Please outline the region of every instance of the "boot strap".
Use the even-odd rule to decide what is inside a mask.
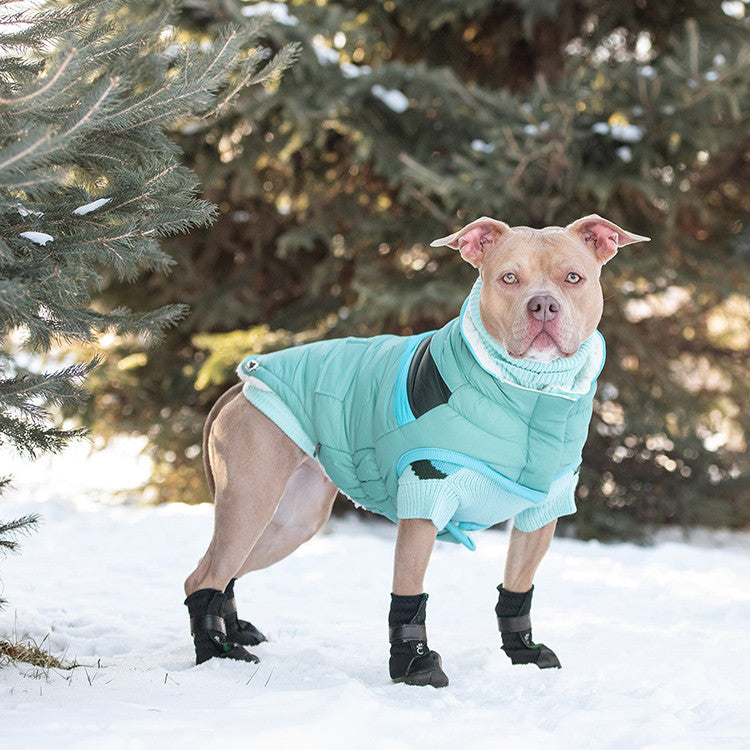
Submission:
[[[389,639],[390,643],[409,641],[427,641],[426,626],[423,624],[408,623],[402,625],[394,626],[389,628]]]
[[[212,614],[206,614],[191,618],[190,622],[191,630],[191,635],[195,635],[199,631],[217,631],[223,635],[226,635],[226,625],[223,617]]]
[[[501,633],[513,633],[520,632],[531,629],[531,619],[529,614],[516,617],[498,617],[498,625]]]

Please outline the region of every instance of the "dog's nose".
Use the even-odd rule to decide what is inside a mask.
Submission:
[[[554,297],[547,295],[536,295],[528,302],[527,307],[529,311],[535,319],[545,321],[554,319],[558,313],[560,308],[558,301]]]

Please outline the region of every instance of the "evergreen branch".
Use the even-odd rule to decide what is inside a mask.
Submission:
[[[87,150],[79,152],[81,155],[96,160],[107,161],[111,161],[124,168],[128,163],[127,161],[113,154],[108,154]]]
[[[77,429],[65,430],[52,427],[48,428],[23,420],[13,418],[6,414],[0,413],[0,445],[6,442],[11,444],[17,453],[28,458],[34,459],[45,453],[59,454],[71,441],[85,437],[88,431],[84,429]]]
[[[8,522],[0,522],[0,552],[8,553],[17,551],[19,544],[14,537],[22,534],[29,535],[39,522],[41,517],[37,514],[30,514]]]
[[[98,98],[76,122],[72,123],[70,127],[57,133],[52,133],[47,130],[44,135],[21,150],[8,156],[4,161],[0,161],[0,171],[4,170],[20,161],[33,155],[42,148],[45,144],[52,143],[52,148],[46,153],[37,158],[49,160],[52,156],[66,148],[71,137],[85,125],[91,123],[94,114],[100,110],[108,96],[118,86],[119,78],[114,76]]]
[[[75,381],[82,381],[90,372],[101,364],[102,358],[98,356],[87,363],[79,363],[53,372],[40,374],[26,373],[10,378],[0,380],[0,400],[5,406],[20,410],[24,410],[30,408],[27,402],[33,398],[43,398],[46,403],[58,406],[67,402],[80,400],[83,394],[82,387]],[[38,405],[33,405],[32,412]]]
[[[46,134],[36,142],[31,144],[20,152],[4,161],[5,162],[0,161],[0,171],[6,168],[12,164],[24,158],[30,154],[33,154],[37,149],[50,140],[50,135]]]
[[[170,98],[162,101],[165,108],[146,118],[138,120],[129,125],[125,125],[117,127],[118,132],[127,132],[139,127],[150,125],[167,120],[173,120],[181,110],[179,106],[182,102],[193,100],[197,94],[202,94],[211,95],[211,90],[206,87],[201,87],[197,89],[191,89],[180,94],[176,94]],[[155,92],[147,98],[138,103],[139,109],[147,101],[160,94],[160,90]],[[116,117],[119,119],[123,113],[117,113]],[[129,109],[134,110],[135,106]]]
[[[172,164],[165,169],[153,176],[149,178],[146,182],[146,186],[153,184],[166,175],[179,169],[180,165],[176,164]]]
[[[22,190],[26,191],[33,188],[36,188],[56,182],[57,176],[54,171],[42,172],[39,169],[35,170],[38,174],[31,176],[23,172],[9,171],[4,174],[0,172],[0,187],[12,188],[16,190]]]
[[[188,75],[193,65],[190,57],[192,46],[186,46],[182,66],[183,86],[176,90],[171,98],[159,98],[163,92],[163,88],[158,87],[128,108],[117,113],[118,118],[126,118],[132,112],[146,109],[158,101],[161,109],[144,119],[140,119],[129,125],[122,125],[117,128],[121,131],[128,131],[136,127],[147,125],[166,119],[174,119],[182,110],[182,102],[194,102],[200,106],[192,108],[204,116],[209,116],[216,110],[216,106],[211,107],[211,99],[215,98],[215,92],[228,77],[237,64],[236,62],[223,63],[241,38],[236,29],[230,27],[223,33],[221,45],[212,55],[209,63],[193,82]],[[242,80],[246,86],[251,80],[249,76]],[[200,58],[209,56],[205,53]],[[284,54],[289,55],[289,49]]]
[[[160,222],[158,226],[144,232],[145,236],[156,236],[158,237],[184,233],[195,227],[204,226],[212,222],[216,215],[215,208],[206,202],[200,201],[195,201],[196,205],[196,218],[183,217],[176,219]]]
[[[213,117],[220,113],[236,96],[240,91],[248,87],[264,82],[274,75],[284,70],[295,62],[301,49],[300,44],[286,44],[261,70],[256,70],[255,60],[251,58],[248,62],[249,71],[244,77],[240,79],[221,97],[210,111],[206,113],[206,117]],[[262,57],[259,52],[258,58]]]
[[[165,176],[174,172],[180,168],[180,165],[176,164],[171,164],[170,166],[148,179],[145,184],[146,187],[152,185]],[[119,203],[114,204],[110,209],[120,209],[134,202],[152,197],[152,196],[146,189],[139,194]]]
[[[66,132],[60,135],[63,138],[69,138],[82,127],[87,123],[91,121],[93,116],[102,106],[109,94],[118,87],[120,80],[119,76],[111,77],[109,84],[101,94],[95,103],[75,125]]]
[[[224,41],[222,47],[214,57],[212,61],[198,80],[200,84],[208,75],[212,69],[222,58],[223,54],[231,45],[234,40],[238,37],[237,31],[234,27],[229,29],[229,34],[224,35]]]
[[[138,337],[139,343],[157,341],[189,312],[186,305],[174,304],[139,314],[124,306],[105,311],[92,307],[93,293],[116,279],[132,281],[143,271],[167,271],[176,261],[159,247],[158,237],[183,232],[212,220],[218,209],[196,196],[197,178],[184,164],[180,148],[168,134],[164,124],[177,118],[200,117],[232,99],[243,87],[260,81],[287,64],[288,48],[262,68],[265,50],[246,51],[240,47],[251,36],[228,26],[208,48],[184,45],[182,57],[165,54],[162,32],[175,3],[128,3],[123,0],[75,0],[62,10],[57,4],[48,12],[28,11],[32,24],[14,41],[13,55],[0,56],[0,206],[5,222],[0,243],[0,335],[18,328],[24,334],[22,352],[48,351],[54,343],[91,342],[102,332]],[[55,408],[81,402],[85,396],[83,382],[100,360],[42,373],[29,372],[0,351],[0,440],[29,457],[60,449],[85,432],[50,427]],[[108,199],[106,204],[90,205],[100,197]]]
[[[165,330],[174,327],[177,323],[188,315],[190,308],[183,304],[170,304],[146,313],[134,313],[126,308],[118,308],[106,314],[101,314],[98,330],[102,332],[111,331],[120,335],[139,334],[145,337],[148,341],[157,342],[161,340]]]
[[[9,99],[0,98],[0,106],[6,105],[14,107],[15,111],[19,111],[16,106],[28,101],[32,101],[37,97],[45,93],[56,84],[58,80],[63,74],[70,63],[77,55],[77,51],[74,47],[63,60],[55,73],[45,84],[35,91],[31,92],[25,96]]]

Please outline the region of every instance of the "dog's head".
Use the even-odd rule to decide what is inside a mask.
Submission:
[[[482,321],[487,331],[513,357],[545,361],[574,355],[585,340],[592,335],[601,318],[603,299],[599,278],[602,266],[615,255],[619,247],[650,239],[623,230],[613,223],[595,214],[580,219],[565,227],[534,229],[527,227],[512,227],[501,221],[485,217],[472,222],[453,234],[434,241],[431,246],[446,245],[458,250],[463,258],[478,269],[482,282],[479,304]]]

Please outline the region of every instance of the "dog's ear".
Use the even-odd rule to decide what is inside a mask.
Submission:
[[[498,239],[511,229],[506,223],[487,217],[483,217],[470,223],[451,235],[430,242],[432,247],[447,246],[458,250],[463,258],[475,267],[479,267],[487,250]]]
[[[627,232],[611,222],[595,214],[591,214],[578,220],[567,226],[566,230],[578,235],[586,245],[590,246],[598,259],[603,265],[616,254],[619,247],[638,242],[649,241],[651,238]]]

